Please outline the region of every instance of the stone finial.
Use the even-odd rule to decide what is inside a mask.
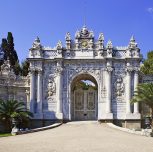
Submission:
[[[80,38],[80,31],[78,29],[75,34],[75,38]]]
[[[64,47],[62,47],[62,42],[59,40],[56,47],[59,51],[60,50]]]
[[[111,40],[110,39],[107,43],[106,47],[109,49],[112,49],[113,47]]]
[[[71,40],[71,36],[69,32],[67,32],[65,37],[66,41],[70,41]]]
[[[92,38],[94,38],[94,32],[91,30],[89,33],[89,37]]]
[[[137,44],[133,35],[132,36],[129,43],[129,48],[133,49],[137,47]]]
[[[87,35],[88,34],[88,30],[86,26],[84,25],[82,29],[81,30],[81,34],[83,35]]]
[[[104,41],[104,37],[103,33],[100,33],[98,39],[100,41]]]
[[[130,41],[131,42],[135,42],[134,34],[133,36],[132,34]]]
[[[41,45],[39,37],[37,36],[32,45],[32,49],[34,50],[37,49],[41,49],[42,46]]]

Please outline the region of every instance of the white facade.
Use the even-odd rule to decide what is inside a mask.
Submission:
[[[97,42],[94,38],[94,34],[85,27],[84,26],[81,30],[76,32],[75,36],[75,40],[72,40],[69,33],[66,34],[66,45],[64,48],[60,40],[55,48],[43,47],[40,42],[39,37],[35,40],[32,47],[29,52],[30,72],[30,110],[35,114],[35,119],[54,119],[75,120],[75,117],[73,116],[74,110],[73,103],[74,97],[72,89],[76,79],[80,79],[85,77],[90,80],[94,81],[97,85],[97,98],[95,102],[96,106],[96,120],[111,120],[115,119],[122,120],[140,120],[139,105],[136,103],[133,105],[130,104],[130,100],[138,83],[140,62],[141,60],[140,49],[138,48],[134,38],[132,37],[127,47],[114,47],[110,40],[105,47],[104,44],[104,37],[102,33],[100,33]]]
[[[140,120],[139,106],[138,103],[131,105],[130,100],[139,81],[139,70],[141,58],[140,51],[133,37],[132,37],[127,47],[114,47],[110,40],[105,47],[104,42],[104,37],[102,33],[99,34],[98,40],[94,40],[94,34],[85,27],[84,26],[81,30],[76,32],[74,41],[71,38],[70,33],[66,33],[66,46],[63,48],[61,41],[58,42],[56,47],[54,48],[45,47],[41,45],[39,38],[35,40],[29,52],[30,72],[27,77],[15,76],[9,65],[9,61],[5,61],[4,65],[1,66],[0,77],[0,98],[5,99],[16,99],[20,101],[25,101],[30,111],[34,113],[34,119],[57,120],[55,119],[66,120],[122,120],[126,121],[136,120]],[[74,90],[74,87],[78,81],[83,79],[91,80],[96,86],[98,90]]]

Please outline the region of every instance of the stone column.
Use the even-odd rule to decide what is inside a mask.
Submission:
[[[113,119],[113,115],[111,109],[111,102],[112,88],[111,83],[112,85],[111,81],[112,77],[112,73],[113,69],[112,67],[107,67],[106,70],[106,91],[107,89],[106,96],[106,119]]]
[[[42,113],[42,71],[40,71],[42,70],[38,71],[38,75],[37,84],[37,103],[38,107],[37,105],[37,111],[38,113]]]
[[[137,68],[134,72],[134,91],[136,91],[137,86],[139,82],[139,79],[138,70]],[[139,112],[139,104],[138,103],[134,103],[134,114],[138,114]]]
[[[26,90],[26,93],[25,91],[27,99],[25,100],[27,100],[26,105],[27,109],[31,110],[30,109],[30,91],[28,90]]]
[[[63,90],[62,92],[63,86],[63,82],[62,71],[63,71],[62,67],[57,67],[56,72],[56,91],[57,105],[56,115],[57,119],[63,119],[62,104],[63,104],[62,101],[62,96]]]
[[[30,75],[30,110],[33,114],[35,111],[34,107],[35,99],[35,71],[33,70],[31,70]]]
[[[132,68],[127,67],[129,68],[125,69],[127,70],[127,75],[126,76],[127,80],[126,85],[126,114],[131,114],[131,106],[130,102],[131,98],[131,76]]]

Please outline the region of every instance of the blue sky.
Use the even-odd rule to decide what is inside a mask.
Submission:
[[[105,45],[110,38],[114,46],[127,46],[131,35],[134,35],[144,57],[146,57],[146,55],[149,50],[153,50],[153,0],[0,0],[0,39],[7,36],[7,32],[12,32],[14,37],[15,44],[15,48],[18,54],[20,61],[26,58],[28,54],[28,50],[31,46],[34,39],[39,35],[42,45],[54,47],[60,39],[65,45],[65,41],[64,39],[66,32],[70,32],[73,39],[76,30],[82,28],[84,21],[84,16],[86,16],[86,24],[89,29],[93,30],[96,38],[100,32],[104,32],[105,41]]]

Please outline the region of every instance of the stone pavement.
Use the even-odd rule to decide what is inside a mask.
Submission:
[[[88,121],[90,122],[72,122],[68,123],[56,128],[39,132],[21,135],[10,137],[4,137],[0,138],[0,152],[153,152],[153,138],[130,134],[108,127],[106,124],[100,124],[97,122]]]

